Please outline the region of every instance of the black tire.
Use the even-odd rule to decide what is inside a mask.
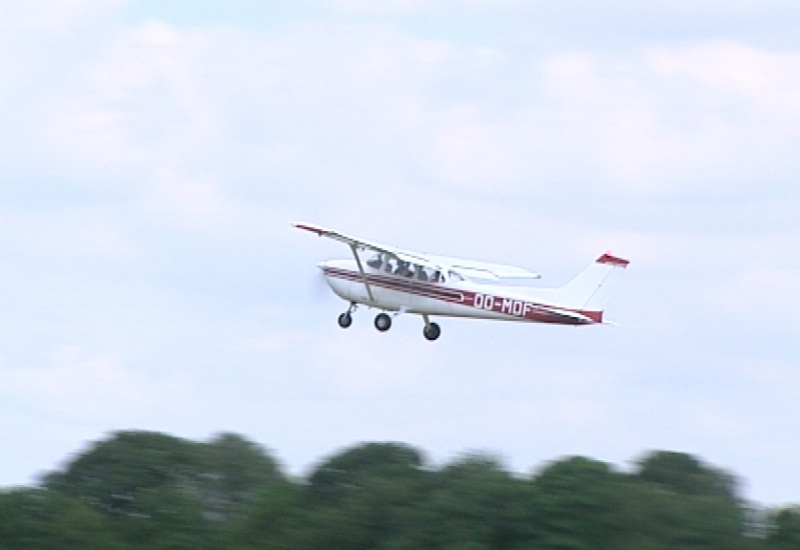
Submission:
[[[391,328],[392,321],[390,316],[385,313],[379,313],[375,318],[374,324],[377,330],[381,332],[385,332]]]
[[[434,341],[440,337],[441,331],[440,327],[437,323],[431,322],[424,328],[423,333],[425,338],[430,341]]]
[[[341,314],[338,318],[338,323],[341,328],[347,328],[351,326],[352,322],[352,316],[346,312]]]

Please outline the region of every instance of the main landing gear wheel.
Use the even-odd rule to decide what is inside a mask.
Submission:
[[[349,312],[341,313],[338,319],[338,323],[341,328],[347,328],[351,326],[352,322],[352,317]]]
[[[440,337],[441,330],[438,324],[434,322],[431,322],[424,327],[423,333],[425,338],[430,341],[434,341]]]
[[[385,313],[379,313],[375,318],[374,324],[377,330],[381,332],[384,332],[390,329],[392,321],[390,316]]]

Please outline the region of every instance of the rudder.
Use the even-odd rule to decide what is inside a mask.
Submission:
[[[602,312],[608,301],[611,291],[621,276],[623,270],[630,262],[609,253],[605,253],[576,277],[557,291],[559,305],[580,311],[593,312]]]

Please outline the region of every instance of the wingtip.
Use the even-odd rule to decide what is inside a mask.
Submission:
[[[606,253],[600,256],[596,261],[597,263],[606,264],[614,266],[618,266],[623,268],[627,267],[630,261],[614,255],[607,251]]]
[[[320,235],[326,231],[324,228],[315,224],[307,222],[292,222],[291,225],[296,228],[312,232]]]

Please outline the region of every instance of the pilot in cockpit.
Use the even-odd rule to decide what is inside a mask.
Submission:
[[[398,261],[398,266],[394,273],[395,275],[404,276],[410,276],[414,274],[409,267],[409,262],[401,260]]]

